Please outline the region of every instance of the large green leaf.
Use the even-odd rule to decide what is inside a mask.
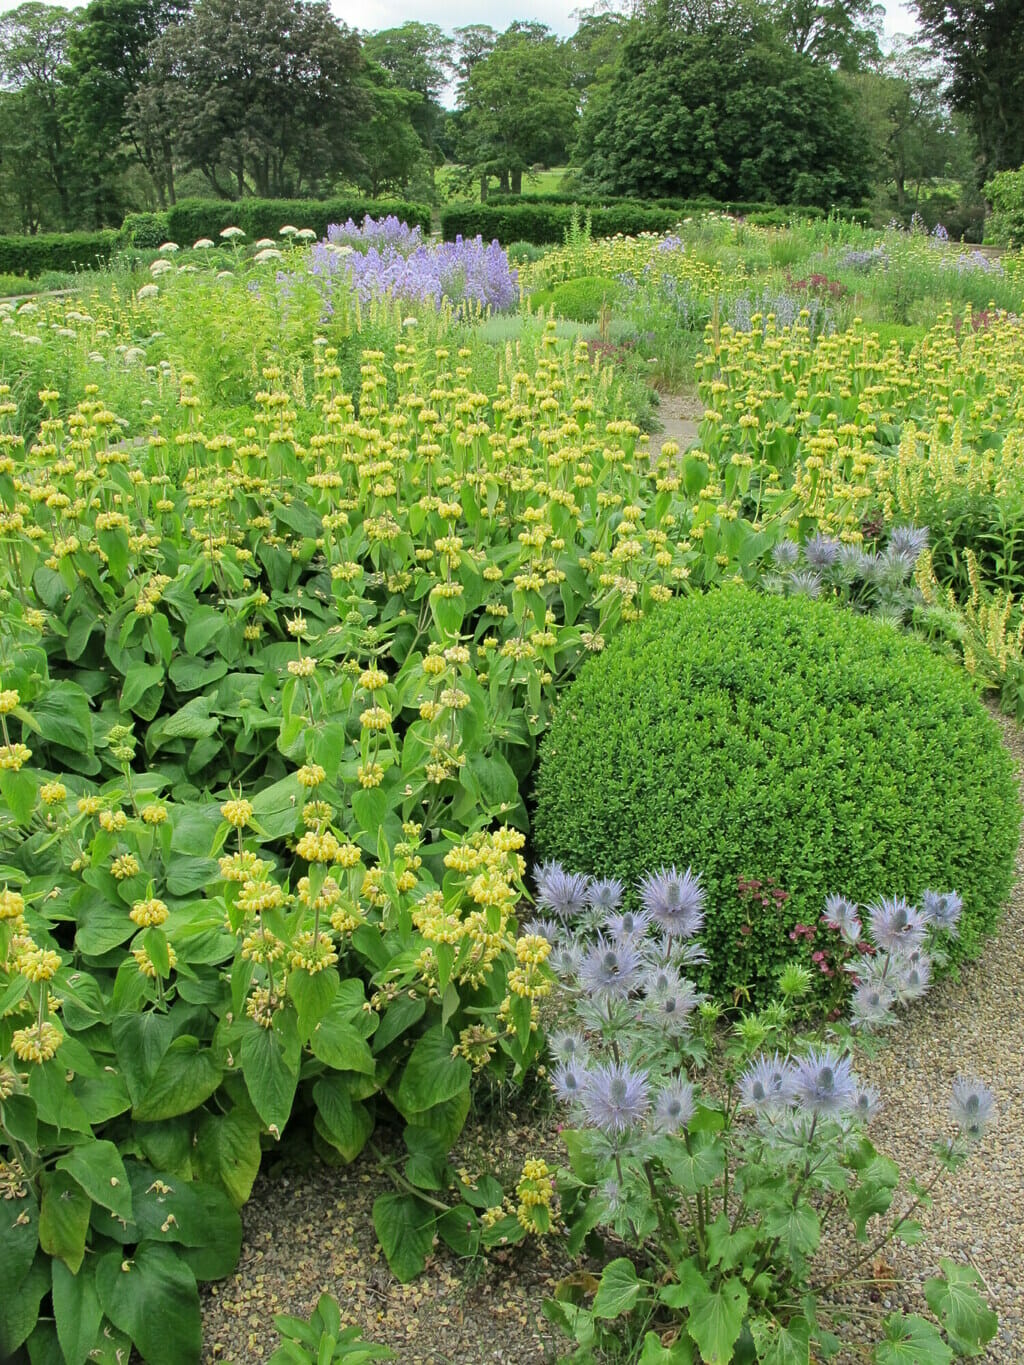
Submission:
[[[685,1147],[682,1143],[674,1144],[674,1150],[662,1157],[674,1182],[688,1195],[694,1195],[714,1182],[724,1172],[725,1162],[724,1153],[720,1142],[713,1133],[702,1133],[689,1134]]]
[[[133,1107],[133,1115],[137,1120],[150,1122],[173,1117],[196,1109],[219,1087],[223,1072],[208,1049],[203,1049],[195,1037],[184,1035],[173,1040],[161,1059],[144,1093]]]
[[[88,696],[80,686],[70,681],[61,681],[52,684],[32,705],[31,712],[41,735],[47,742],[84,753],[93,749],[93,728]]]
[[[632,1261],[624,1256],[610,1262],[603,1270],[592,1308],[595,1317],[613,1319],[632,1310],[636,1303],[642,1288]]]
[[[106,1254],[97,1262],[96,1287],[101,1307],[112,1322],[133,1340],[147,1365],[199,1365],[202,1342],[201,1315],[195,1276],[172,1248],[143,1241],[127,1260],[120,1250]]]
[[[288,1121],[297,1085],[301,1051],[293,1020],[290,1031],[279,1031],[278,1027],[267,1029],[255,1026],[245,1033],[241,1050],[241,1058],[246,1084],[254,1106],[266,1126],[280,1135]]]
[[[669,1346],[664,1346],[655,1332],[650,1331],[645,1334],[642,1352],[638,1359],[637,1365],[692,1365],[692,1350],[689,1343],[684,1339],[678,1339]]]
[[[312,1030],[310,1045],[314,1055],[331,1067],[340,1071],[350,1070],[369,1075],[374,1073],[376,1065],[375,1060],[368,1044],[352,1023],[347,1021],[336,1013],[331,1013],[321,1019]]]
[[[678,1283],[661,1290],[660,1299],[671,1307],[687,1309],[686,1330],[697,1346],[706,1365],[731,1365],[734,1348],[741,1332],[748,1302],[748,1292],[738,1278],[723,1279],[714,1290],[693,1260],[678,1266]]]
[[[797,1317],[783,1326],[773,1319],[755,1319],[751,1321],[750,1328],[756,1348],[759,1365],[810,1365],[810,1329],[806,1319]]]
[[[398,1110],[406,1117],[423,1112],[468,1090],[472,1072],[469,1064],[464,1058],[451,1056],[454,1040],[450,1032],[435,1025],[421,1037],[414,1047],[403,1072],[396,1096]]]
[[[42,1248],[48,1255],[62,1259],[73,1274],[78,1272],[84,1256],[92,1202],[85,1190],[65,1171],[58,1170],[41,1176],[42,1195],[39,1218],[39,1241]]]
[[[5,1283],[0,1294],[0,1361],[7,1361],[13,1358],[18,1347],[22,1345],[32,1332],[38,1319],[40,1303],[51,1284],[51,1263],[41,1251],[35,1258],[28,1272],[13,1294]]]
[[[0,1283],[4,1288],[4,1294],[14,1295],[18,1287],[27,1275],[35,1257],[39,1238],[39,1210],[34,1194],[29,1190],[25,1197],[9,1207],[17,1210],[13,1217],[5,1218],[0,1226]]]
[[[389,1194],[377,1197],[373,1206],[373,1221],[378,1240],[394,1274],[401,1282],[406,1283],[421,1273],[432,1246],[435,1216],[426,1204],[413,1196],[405,1194]]]
[[[57,1169],[67,1172],[87,1193],[94,1202],[114,1213],[118,1217],[129,1222],[132,1218],[131,1190],[123,1162],[116,1146],[107,1140],[93,1140],[72,1149],[70,1153],[57,1162]]]
[[[373,1130],[373,1117],[363,1104],[352,1099],[347,1079],[340,1076],[328,1076],[318,1081],[313,1088],[313,1096],[318,1112],[316,1122],[318,1131],[323,1138],[339,1151],[346,1161],[353,1161],[363,1148]]]
[[[980,1276],[972,1267],[960,1265],[947,1258],[941,1258],[940,1263],[943,1274],[941,1278],[930,1278],[925,1284],[926,1301],[960,1354],[973,1356],[982,1354],[984,1345],[994,1337],[998,1328],[998,1318],[986,1303],[977,1287],[983,1283]]]
[[[95,1288],[94,1266],[91,1259],[74,1276],[60,1260],[54,1260],[52,1271],[52,1293],[55,1323],[59,1344],[68,1365],[84,1365],[100,1336],[103,1314]]]
[[[140,1241],[156,1244],[179,1243],[184,1258],[198,1279],[217,1279],[229,1274],[237,1262],[241,1241],[241,1220],[233,1204],[221,1189],[201,1181],[192,1181],[169,1172],[159,1172],[139,1163],[131,1163],[129,1171],[135,1206],[135,1223]]]
[[[112,1024],[112,1032],[117,1058],[133,1104],[139,1103],[147,1091],[174,1036],[174,1023],[167,1015],[150,1012],[117,1015]]]
[[[330,967],[312,974],[302,968],[296,968],[289,972],[287,980],[287,990],[296,1007],[300,1041],[307,1042],[313,1030],[326,1014],[339,988],[339,978],[336,970]]]
[[[237,1106],[226,1115],[208,1113],[201,1116],[196,1135],[195,1158],[205,1180],[222,1185],[236,1207],[241,1207],[249,1198],[261,1162],[260,1123],[258,1116],[247,1106]]]
[[[898,1313],[887,1316],[884,1323],[885,1339],[875,1347],[874,1359],[875,1365],[948,1365],[953,1358],[953,1351],[943,1340],[937,1328],[926,1320],[916,1315],[905,1315]]]

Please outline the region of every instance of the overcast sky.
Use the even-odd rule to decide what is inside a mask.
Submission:
[[[500,31],[515,19],[533,19],[545,23],[561,35],[568,35],[576,29],[574,15],[587,4],[580,5],[577,0],[331,0],[332,12],[351,26],[367,31],[396,26],[407,20],[437,23],[450,32],[453,28],[476,22],[487,22]],[[912,32],[915,25],[906,5],[897,0],[881,0],[887,12],[886,30],[891,34]],[[15,8],[22,0],[0,0],[0,14]],[[68,8],[76,7],[76,0],[55,0]],[[77,0],[81,6],[86,0]]]

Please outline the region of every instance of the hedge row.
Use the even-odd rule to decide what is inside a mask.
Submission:
[[[491,207],[504,207],[517,204],[574,206],[581,209],[591,210],[596,207],[616,208],[625,205],[647,208],[673,209],[686,216],[716,212],[746,217],[751,215],[782,214],[788,220],[793,217],[822,220],[831,214],[843,220],[866,225],[871,223],[871,210],[866,208],[835,207],[831,209],[802,205],[779,205],[762,201],[717,201],[710,198],[678,198],[668,197],[645,200],[589,193],[540,195],[536,194],[514,195],[502,192],[489,194],[487,205]]]
[[[277,238],[281,227],[289,224],[299,228],[310,228],[323,238],[329,224],[343,222],[350,218],[360,224],[368,214],[376,218],[393,215],[410,224],[419,224],[426,233],[431,229],[430,206],[406,201],[371,201],[343,196],[324,200],[277,200],[247,199],[236,201],[189,199],[181,201],[164,213],[128,214],[121,229],[124,244],[140,247],[157,247],[169,239],[185,247],[204,237],[218,240],[220,231],[230,226],[242,228],[249,242],[265,237]]]
[[[590,217],[592,235],[600,237],[669,231],[678,224],[680,217],[715,211],[745,214],[750,222],[766,226],[783,226],[795,217],[821,219],[827,216],[824,210],[816,208],[745,204],[680,203],[674,206],[659,206],[632,200],[590,204],[577,200],[564,204],[538,199],[528,201],[506,199],[499,203],[452,206],[442,214],[442,233],[445,240],[480,235],[486,240],[497,239],[502,242],[524,241],[540,245],[562,242],[574,214],[583,211]],[[839,212],[846,220],[868,224],[870,219],[869,211],[849,209]]]
[[[107,262],[118,246],[118,232],[111,230],[58,234],[40,234],[32,236],[0,236],[0,273],[31,277],[36,277],[47,271],[71,271],[83,268],[94,268]]]

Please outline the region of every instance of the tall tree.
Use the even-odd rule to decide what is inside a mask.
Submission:
[[[319,192],[338,174],[354,174],[362,166],[357,137],[371,106],[362,77],[363,60],[357,36],[334,19],[325,0],[199,0],[190,16],[171,26],[151,46],[151,67],[132,105],[131,122],[140,135],[151,136],[154,120],[162,117],[180,155],[188,165],[201,171],[216,192],[228,198],[253,193],[266,198]]]
[[[363,50],[368,60],[379,64],[390,78],[390,84],[397,90],[411,92],[420,98],[414,101],[405,101],[403,106],[431,161],[435,159],[440,132],[446,115],[441,103],[442,95],[453,75],[454,40],[437,25],[410,21],[400,26],[368,35],[363,40]]]
[[[65,121],[66,89],[62,79],[71,35],[78,22],[78,13],[30,0],[0,18],[0,82],[7,93],[18,97],[7,101],[6,136],[12,140],[0,146],[0,156],[6,161],[25,157],[43,178],[42,192],[33,197],[32,219],[38,211],[46,215],[45,202],[52,197],[55,226],[72,227],[78,211],[76,192],[81,186]]]
[[[708,194],[716,198],[827,205],[859,199],[866,189],[871,156],[844,85],[828,67],[792,50],[776,31],[748,11],[740,11],[701,31],[685,31],[664,20],[642,23],[626,45],[610,98],[600,113],[600,126],[590,134],[583,174],[603,190],[646,197]]]
[[[995,172],[1024,165],[1024,4],[1019,0],[912,0],[924,36],[950,69],[950,102],[968,118],[978,142],[978,184]]]
[[[514,25],[499,38],[490,54],[474,63],[460,88],[459,132],[465,160],[472,164],[484,183],[488,175],[498,176],[501,189],[521,193],[523,172],[535,163],[551,164],[564,158],[575,134],[577,106],[568,51],[558,38],[542,25]]]
[[[150,45],[170,24],[183,18],[187,11],[187,0],[90,0],[69,40],[67,78],[67,121],[74,137],[75,153],[80,165],[88,165],[95,184],[109,187],[130,159],[135,159],[146,169],[161,207],[174,200],[174,177],[168,134],[155,125],[148,136],[140,137],[140,126],[129,120],[129,104],[151,67]]]
[[[885,14],[884,6],[872,0],[771,0],[770,11],[776,25],[796,52],[846,71],[854,71],[878,64],[882,56],[879,41]]]

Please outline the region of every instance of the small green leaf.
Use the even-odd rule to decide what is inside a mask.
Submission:
[[[103,1140],[94,1140],[72,1148],[71,1153],[57,1161],[57,1169],[65,1171],[85,1190],[93,1201],[129,1222],[132,1218],[131,1190],[124,1165],[117,1148],[113,1143]]]
[[[638,1359],[637,1365],[692,1365],[692,1350],[686,1339],[678,1339],[670,1346],[665,1347],[655,1332],[650,1331],[645,1334],[642,1352]]]
[[[39,1219],[39,1242],[44,1252],[63,1261],[73,1275],[77,1273],[83,1261],[92,1202],[88,1194],[67,1172],[58,1170],[52,1173],[44,1173],[40,1180],[42,1191]]]
[[[973,1356],[983,1354],[983,1345],[994,1337],[998,1329],[998,1318],[986,1303],[978,1289],[982,1279],[972,1267],[959,1265],[948,1258],[941,1258],[940,1263],[943,1274],[942,1278],[931,1278],[925,1282],[925,1295],[927,1303],[960,1354]]]
[[[725,1159],[721,1145],[713,1133],[697,1133],[689,1136],[685,1147],[682,1143],[675,1144],[673,1151],[662,1158],[673,1180],[687,1195],[693,1195],[703,1190],[721,1175],[725,1167]]]
[[[313,1088],[313,1098],[318,1110],[316,1121],[318,1131],[323,1138],[340,1152],[346,1161],[353,1161],[362,1149],[373,1130],[373,1118],[363,1104],[352,1099],[347,1079],[339,1076],[328,1076],[318,1081]]]
[[[396,1098],[397,1109],[407,1118],[427,1110],[468,1090],[472,1072],[469,1064],[463,1057],[452,1057],[452,1049],[455,1041],[450,1032],[435,1026],[426,1032],[415,1045],[401,1077]]]
[[[52,1268],[52,1295],[57,1337],[67,1365],[83,1365],[98,1342],[101,1332],[103,1314],[95,1288],[94,1268],[91,1259],[74,1276],[61,1260],[54,1260]]]

